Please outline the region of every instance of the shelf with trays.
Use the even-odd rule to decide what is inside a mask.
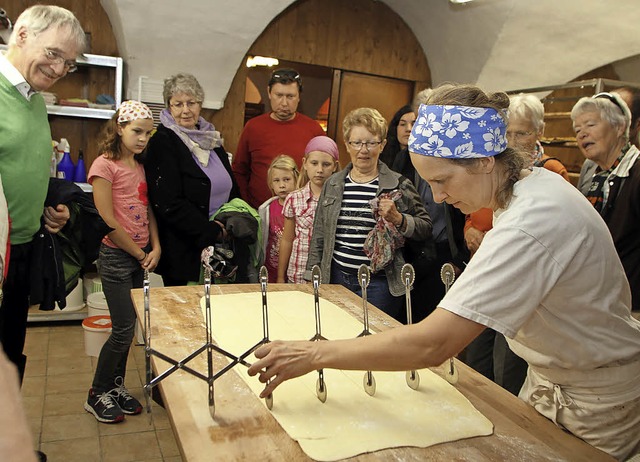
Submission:
[[[122,86],[123,78],[123,59],[119,57],[91,54],[87,53],[77,59],[78,67],[87,67],[110,68],[115,70],[113,95],[115,102],[115,107],[118,107],[122,101],[122,94],[123,90]],[[109,109],[86,107],[59,105],[47,105],[47,111],[49,115],[84,118],[91,119],[110,119],[116,111],[113,109]],[[0,50],[5,50],[8,48],[5,44],[0,44]]]

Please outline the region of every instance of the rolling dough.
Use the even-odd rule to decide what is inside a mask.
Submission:
[[[296,440],[308,456],[319,461],[333,461],[385,448],[407,446],[425,447],[444,442],[493,434],[493,425],[465,397],[443,379],[427,369],[419,371],[420,383],[418,390],[409,389],[405,381],[405,372],[373,372],[377,390],[373,397],[366,394],[363,388],[364,371],[344,371],[325,369],[324,376],[328,396],[326,403],[321,403],[316,396],[317,371],[283,383],[274,392],[272,414],[290,437]],[[263,338],[262,301],[260,292],[211,296],[213,336],[217,344],[234,355],[241,355]],[[312,295],[296,291],[268,293],[269,338],[287,340],[311,339],[315,334],[314,299]],[[362,322],[322,297],[320,303],[322,335],[329,339],[352,338],[358,336],[363,330]],[[242,366],[236,366],[236,371],[257,395],[264,387],[256,377],[250,377]],[[201,302],[204,320],[204,297]]]

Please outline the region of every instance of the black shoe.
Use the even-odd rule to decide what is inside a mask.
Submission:
[[[109,391],[109,395],[111,395],[124,414],[133,415],[141,413],[143,408],[140,402],[130,394],[124,385],[124,378],[120,376],[115,379],[116,388]]]
[[[36,451],[36,456],[37,454],[38,460],[40,462],[47,462],[47,458],[46,454],[40,451]]]
[[[123,422],[125,415],[111,394],[107,392],[96,394],[92,387],[89,392],[87,400],[84,404],[84,409],[94,415],[99,422],[108,423],[114,423]]]

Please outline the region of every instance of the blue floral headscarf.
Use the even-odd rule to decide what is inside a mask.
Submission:
[[[444,105],[424,105],[420,105],[417,119],[413,127],[409,140],[409,151],[416,154],[427,156],[447,158],[477,158],[494,156],[504,151],[507,147],[506,132],[507,120],[502,114],[492,108]]]

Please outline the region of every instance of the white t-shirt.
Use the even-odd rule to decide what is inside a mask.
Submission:
[[[487,233],[479,249],[468,266],[438,306],[492,328],[506,335],[513,351],[533,366],[586,371],[617,362],[625,362],[640,358],[640,323],[630,316],[631,297],[629,286],[608,229],[600,216],[580,192],[558,175],[540,168],[534,168],[532,173],[515,184],[513,199],[508,207],[495,212],[492,230]]]

